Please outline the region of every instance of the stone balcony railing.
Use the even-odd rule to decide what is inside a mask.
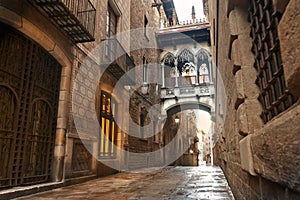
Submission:
[[[182,98],[194,97],[209,96],[214,94],[214,85],[212,84],[201,84],[199,85],[183,86],[179,87],[165,88],[161,88],[161,98],[163,99]]]
[[[168,23],[162,24],[161,29],[172,28],[180,27],[185,26],[194,25],[205,24],[209,22],[205,19],[207,18],[203,18],[201,19],[194,19],[182,21],[181,21],[176,24],[170,25],[166,24]]]
[[[36,7],[48,16],[52,21],[55,24],[67,35],[71,38],[70,39],[76,43],[95,41],[94,35],[95,25],[96,10],[90,0],[27,0],[30,2]]]

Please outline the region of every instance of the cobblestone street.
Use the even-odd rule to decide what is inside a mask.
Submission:
[[[198,167],[169,167],[161,169],[157,168],[153,168],[130,172],[122,173],[110,176],[89,181],[81,184],[60,188],[34,195],[17,198],[19,200],[29,199],[34,200],[70,199],[91,199],[108,200],[112,199],[125,200],[131,200],[140,199],[147,200],[156,199],[167,200],[165,199],[178,200],[207,199],[217,200],[215,199],[234,199],[233,196],[222,171],[219,167],[205,166]]]

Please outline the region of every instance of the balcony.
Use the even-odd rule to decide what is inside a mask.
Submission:
[[[27,0],[30,2],[40,10],[48,15],[49,18],[57,25],[61,28],[63,32],[71,38],[75,43],[90,42],[95,40],[94,35],[96,10],[92,3],[88,0]]]
[[[164,99],[182,98],[186,98],[195,97],[198,95],[200,97],[205,97],[214,94],[214,85],[212,84],[203,84],[199,85],[183,86],[178,87],[166,88],[161,88],[161,98]]]
[[[129,75],[125,74],[135,67],[134,60],[130,57],[117,39],[106,39],[101,42],[106,45],[105,46],[103,51],[105,51],[101,53],[101,63],[105,65],[108,65],[107,71],[111,73],[117,80],[121,79],[123,76],[122,80],[124,85],[133,85],[135,82],[135,75],[134,71],[131,71]]]

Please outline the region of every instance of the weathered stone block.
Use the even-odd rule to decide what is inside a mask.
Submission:
[[[248,13],[244,10],[240,9],[237,7],[235,7],[234,10],[231,11],[229,15],[229,19],[230,33],[233,35],[241,35],[243,34],[248,35],[250,31],[250,28],[249,23],[247,19]]]
[[[67,126],[67,122],[66,118],[58,118],[57,121],[57,128],[65,129]]]
[[[300,154],[299,156],[300,148],[300,128],[299,124],[300,118],[300,105],[299,105],[293,109],[278,116],[271,121],[262,129],[255,131],[251,139],[251,144],[253,155],[255,171],[267,179],[286,185],[292,189],[298,190],[300,183]]]
[[[20,16],[8,9],[4,7],[0,6],[0,16],[1,20],[3,20],[8,23],[15,27],[21,27],[22,25],[22,20],[21,16]]]
[[[231,53],[231,58],[235,66],[253,66],[254,62],[254,56],[251,51],[251,40],[250,36],[246,35],[239,35],[237,39],[232,42]]]
[[[236,39],[232,42],[231,53],[231,60],[233,61],[234,65],[242,66],[240,65],[242,65],[241,58],[242,57],[240,47],[240,43],[238,39]]]
[[[237,91],[237,98],[240,99],[245,99],[244,86],[243,73],[240,69],[240,71],[236,72],[235,79]]]
[[[253,65],[249,66],[244,66],[246,65],[242,66],[241,71],[242,77],[240,78],[242,81],[244,92],[244,94],[245,98],[250,99],[257,99],[257,98],[259,94],[259,89],[257,85],[255,83],[257,72]]]
[[[261,128],[263,125],[263,123],[260,117],[261,109],[262,111],[260,103],[256,100],[252,100],[246,99],[244,103],[240,105],[237,111],[237,120],[238,130],[241,135],[245,136],[245,135],[253,133],[255,129]]]
[[[59,98],[60,101],[68,101],[70,96],[70,95],[68,91],[60,91]]]
[[[59,117],[63,118],[67,116],[68,109],[69,103],[68,101],[62,100],[60,102],[59,100],[58,113],[58,118],[61,118]]]
[[[290,91],[290,92],[299,97],[300,97],[300,78],[299,80],[300,74],[300,50],[299,46],[300,40],[300,0],[291,0],[287,7],[278,27],[279,36],[281,49],[281,53],[284,67],[284,71],[286,82],[287,87]]]
[[[241,104],[238,108],[237,113],[237,125],[238,131],[240,135],[244,136],[250,133],[249,129],[248,122],[246,111],[247,113],[246,109],[246,105],[245,104]]]
[[[69,91],[70,89],[70,77],[68,76],[63,76],[62,78],[61,76],[60,90],[65,91]]]
[[[54,47],[49,53],[53,55],[53,56],[63,67],[63,68],[67,67],[71,69],[71,62],[69,58],[67,56],[68,54],[64,52],[62,48],[61,49],[59,44],[56,44]],[[67,74],[70,75],[70,73]],[[67,68],[66,70],[68,70]]]
[[[62,66],[61,76],[71,76],[71,72],[72,74],[71,70],[72,71],[71,65],[67,65],[69,66]]]
[[[253,66],[254,62],[254,56],[252,52],[251,51],[252,44],[252,40],[248,33],[246,34],[239,35],[238,39],[240,47],[239,47],[241,58],[241,66]],[[250,26],[250,24],[247,25]]]
[[[20,28],[20,32],[21,30],[22,32],[30,37],[38,43],[45,48],[45,50],[49,51],[53,50],[55,46],[55,42],[45,33],[36,26],[26,19],[24,18],[22,18],[22,28]]]
[[[253,157],[251,149],[251,135],[249,135],[243,139],[239,142],[240,149],[241,165],[242,169],[248,172],[252,175],[255,176],[257,175],[254,170],[253,163]]]

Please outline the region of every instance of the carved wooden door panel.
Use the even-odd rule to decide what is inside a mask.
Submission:
[[[10,27],[0,23],[0,162],[2,166],[0,168],[0,188],[45,182],[49,181],[51,177],[51,167],[53,155],[55,136],[61,70],[61,66],[56,62],[52,56],[36,43]]]

